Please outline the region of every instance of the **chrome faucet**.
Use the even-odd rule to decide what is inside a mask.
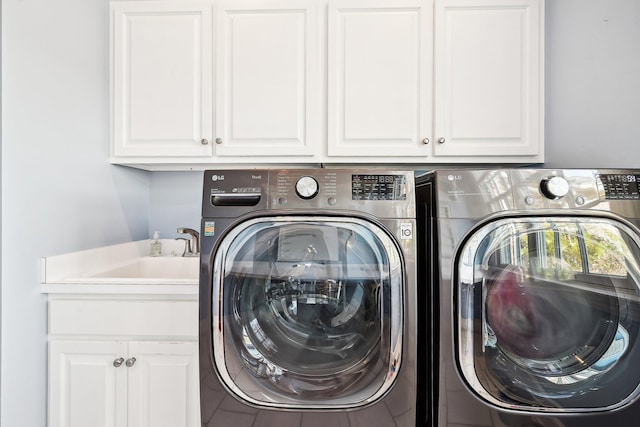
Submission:
[[[200,246],[199,233],[195,230],[190,228],[180,227],[176,229],[178,234],[188,234],[191,236],[191,240],[186,239],[186,248],[183,256],[188,257],[194,257],[200,255]]]

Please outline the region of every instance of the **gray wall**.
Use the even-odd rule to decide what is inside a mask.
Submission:
[[[2,18],[2,244],[1,399],[0,425],[8,427],[41,427],[46,425],[47,348],[46,343],[47,320],[46,299],[39,291],[39,258],[46,256],[144,238],[148,236],[150,173],[108,164],[108,0],[4,0]]]
[[[156,230],[161,232],[161,238],[175,238],[179,236],[176,232],[176,227],[187,227],[200,230],[202,187],[203,172],[152,172],[151,177],[150,201],[151,209],[149,221],[149,236]]]
[[[2,23],[2,259],[1,426],[40,427],[46,425],[46,300],[39,292],[39,257],[149,237],[150,231],[159,230],[164,238],[176,237],[176,226],[199,227],[201,172],[143,172],[107,164],[108,112],[108,0],[3,0]],[[640,138],[640,0],[546,0],[546,167],[640,167],[638,142]]]
[[[546,158],[545,167],[624,167],[640,169],[640,0],[546,0]]]

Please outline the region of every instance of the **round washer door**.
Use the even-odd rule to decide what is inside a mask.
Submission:
[[[474,391],[489,402],[505,408],[549,412],[584,412],[622,407],[638,396],[640,379],[640,241],[635,231],[621,222],[603,218],[581,217],[504,218],[490,223],[470,235],[457,258],[457,325],[458,363],[464,378]]]
[[[393,238],[383,229],[372,223],[357,219],[326,217],[281,217],[256,219],[243,223],[225,236],[215,255],[212,296],[214,364],[221,380],[236,397],[255,405],[283,408],[344,408],[361,406],[374,402],[385,394],[393,383],[401,360],[403,267],[401,254]]]

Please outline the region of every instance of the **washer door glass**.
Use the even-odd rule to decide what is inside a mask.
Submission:
[[[403,275],[400,252],[393,239],[380,227],[362,220],[319,217],[288,218],[259,219],[243,223],[225,237],[216,253],[213,282],[214,359],[218,373],[225,384],[235,395],[251,403],[266,406],[300,408],[331,407],[339,408],[365,405],[380,398],[393,383],[401,356],[402,300]]]
[[[566,217],[504,219],[488,224],[467,239],[458,259],[457,279],[459,364],[465,378],[474,390],[488,401],[503,407],[547,411],[589,411],[623,406],[637,396],[640,377],[639,323],[640,319],[640,253],[638,235],[623,223],[607,219]]]

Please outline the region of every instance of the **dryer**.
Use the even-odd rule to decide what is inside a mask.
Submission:
[[[420,419],[420,426],[506,426],[510,427],[634,425],[640,417],[640,170],[609,170],[494,169],[490,170],[437,170],[416,178],[419,234],[419,283],[430,285],[419,296],[422,306],[420,335],[426,344],[419,351],[432,362],[419,375],[422,393],[420,397],[429,409]]]
[[[415,201],[413,172],[388,170],[286,169],[282,170],[221,170],[204,172],[201,238],[200,303],[199,331],[202,426],[353,426],[416,426],[416,282]]]

